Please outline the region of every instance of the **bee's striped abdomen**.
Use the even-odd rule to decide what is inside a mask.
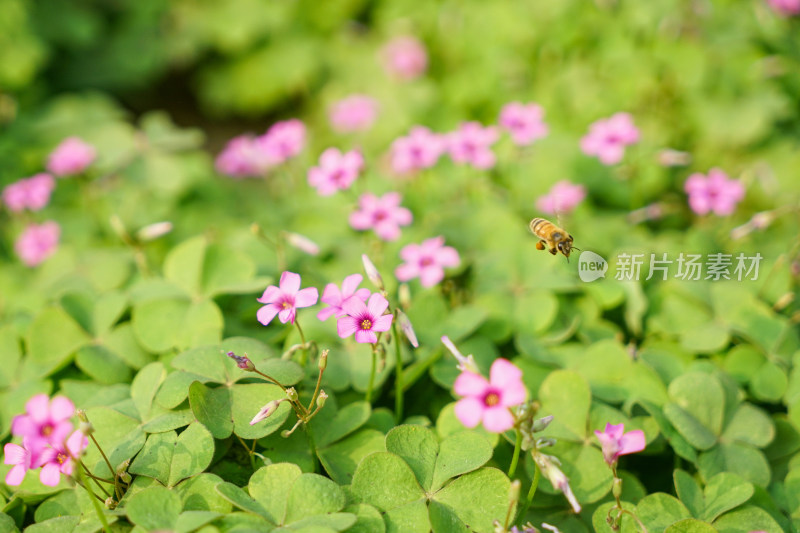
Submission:
[[[554,227],[552,223],[547,220],[543,218],[534,218],[530,223],[530,228],[533,233],[538,236],[544,238],[548,234],[550,229]]]

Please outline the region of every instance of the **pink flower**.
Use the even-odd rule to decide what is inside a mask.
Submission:
[[[426,50],[424,46],[417,38],[410,36],[402,36],[395,38],[386,45],[382,51],[384,67],[388,73],[404,80],[412,80],[424,74],[427,69],[428,63],[428,59]]]
[[[42,467],[40,474],[40,480],[44,485],[51,486],[57,486],[60,480],[60,474],[71,475],[73,470],[73,460],[79,457],[88,444],[88,440],[86,436],[78,430],[72,433],[65,443],[54,444],[43,451],[40,460]]]
[[[617,113],[607,119],[599,120],[590,125],[589,133],[581,139],[581,149],[587,155],[596,156],[604,165],[612,165],[621,161],[624,155],[625,147],[636,143],[639,139],[639,131],[633,123],[631,115],[627,113]]]
[[[377,116],[379,106],[376,100],[366,95],[356,94],[345,98],[335,103],[329,110],[329,119],[334,130],[340,132],[351,132],[368,130],[373,124]]]
[[[785,16],[800,15],[800,0],[768,0],[769,5],[778,13]]]
[[[433,133],[427,128],[420,126],[413,127],[408,136],[398,138],[392,143],[390,159],[393,172],[400,174],[405,174],[434,166],[446,149],[446,141],[443,136]]]
[[[495,164],[496,158],[490,147],[498,140],[498,130],[494,127],[483,127],[479,122],[463,122],[457,130],[449,134],[447,139],[449,152],[453,160],[457,163],[467,163],[478,169],[485,169],[492,168]]]
[[[624,430],[624,424],[613,425],[607,423],[604,431],[595,430],[595,433],[602,446],[602,450],[605,461],[611,466],[615,465],[619,456],[638,452],[644,450],[645,446],[645,437],[643,431],[637,430],[623,434]]]
[[[75,413],[74,404],[67,398],[63,396],[56,396],[51,399],[45,394],[37,394],[29,399],[25,407],[27,413],[15,416],[12,421],[11,430],[13,434],[23,438],[27,448],[31,450],[36,454],[47,446],[62,443],[73,428],[69,420]]]
[[[519,102],[512,102],[503,107],[499,119],[499,124],[503,127],[508,130],[514,143],[521,146],[532,144],[536,140],[544,137],[548,134],[549,128],[543,121],[544,112],[541,106],[531,103],[526,105]]]
[[[444,277],[444,267],[457,267],[460,263],[458,252],[452,247],[444,245],[444,237],[438,236],[424,241],[420,244],[410,244],[401,249],[400,256],[405,262],[396,268],[395,275],[399,281],[408,281],[414,278],[419,277],[423,287],[432,287],[441,281]]]
[[[241,135],[230,140],[215,161],[215,166],[218,172],[231,177],[238,178],[262,176],[270,169],[280,162],[276,154],[263,150],[264,140],[258,141],[250,135]]]
[[[5,482],[7,485],[14,486],[20,485],[24,478],[27,471],[35,467],[39,459],[34,457],[33,453],[25,447],[10,443],[6,443],[4,447],[4,464],[9,465],[14,465],[6,475]]]
[[[359,343],[369,343],[373,344],[377,342],[377,336],[375,332],[387,332],[391,326],[393,314],[384,314],[388,306],[388,300],[378,293],[373,293],[366,304],[358,298],[349,298],[341,305],[345,315],[338,318],[337,325],[338,335],[342,338],[346,338],[355,333],[355,340]]]
[[[305,145],[306,128],[302,121],[295,119],[274,123],[265,134],[256,138],[254,142],[257,149],[263,153],[266,160],[278,163],[282,163],[298,155],[302,150]]]
[[[466,427],[473,428],[482,422],[484,427],[490,432],[501,433],[512,428],[514,424],[514,418],[508,408],[524,403],[527,396],[527,390],[521,379],[522,374],[521,370],[507,360],[501,358],[494,361],[490,370],[490,377],[488,381],[482,375],[469,371],[464,371],[459,375],[454,384],[455,393],[463,397],[455,404],[455,413],[460,422]]]
[[[729,179],[725,172],[717,168],[712,168],[709,172],[707,177],[700,173],[691,174],[683,186],[689,197],[689,205],[696,214],[704,215],[712,211],[717,215],[724,216],[732,214],[738,204],[744,197],[744,187],[740,181],[733,179]]]
[[[343,304],[348,300],[352,298],[356,298],[365,303],[371,294],[368,288],[358,288],[363,278],[360,274],[353,274],[344,278],[341,289],[335,284],[331,283],[326,286],[321,297],[322,302],[329,305],[317,313],[317,318],[322,321],[326,320],[331,316],[341,317],[346,314],[343,308]]]
[[[59,177],[81,173],[93,162],[96,156],[96,152],[94,148],[77,137],[69,137],[61,142],[48,157],[47,170]]]
[[[573,184],[567,181],[563,180],[553,185],[553,186],[547,194],[538,198],[536,202],[537,208],[544,213],[551,214],[565,213],[570,211],[586,197],[586,189],[581,185]]]
[[[21,179],[14,183],[10,184],[3,189],[2,196],[4,202],[10,211],[17,212],[27,209],[33,211],[37,211],[45,207],[50,201],[51,194],[55,187],[55,180],[50,174],[40,173],[26,179]]]
[[[319,165],[310,169],[308,173],[308,183],[315,188],[321,196],[330,196],[338,190],[346,190],[352,185],[362,169],[364,163],[363,156],[355,149],[344,154],[335,148],[329,148],[320,155]]]
[[[359,199],[359,209],[350,215],[349,221],[352,228],[356,230],[374,229],[378,237],[385,241],[393,241],[398,239],[401,233],[400,226],[408,226],[412,221],[412,213],[407,209],[400,206],[402,196],[396,192],[389,192],[380,197],[367,193],[361,195]]]
[[[23,232],[15,243],[15,251],[25,265],[32,267],[42,262],[54,253],[58,245],[60,234],[60,227],[55,221],[48,221],[39,225],[35,224],[30,224]]]
[[[301,278],[297,273],[286,271],[280,277],[280,287],[269,286],[257,301],[266,304],[257,311],[257,320],[264,325],[268,325],[277,314],[282,323],[290,322],[294,324],[297,309],[311,306],[317,303],[318,297],[317,288],[311,287],[300,290]]]

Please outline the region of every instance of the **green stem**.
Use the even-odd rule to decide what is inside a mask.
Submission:
[[[305,423],[304,426],[306,430],[307,435],[313,463],[313,468],[312,472],[317,472],[317,465],[318,461],[317,456],[317,452],[312,430],[309,423]]]
[[[271,377],[256,369],[252,371],[261,376],[267,380],[277,385],[286,391],[286,387],[278,381]]]
[[[301,340],[303,346],[302,353],[302,357],[299,364],[303,367],[305,367],[307,361],[308,353],[308,349],[306,345],[306,341],[305,336],[301,327],[298,320],[296,318],[294,322],[298,330]]]
[[[395,419],[398,424],[403,420],[403,403],[404,399],[403,388],[403,373],[402,358],[400,344],[400,337],[397,330],[396,324],[396,320],[392,320],[392,331],[395,343]]]
[[[517,427],[516,434],[516,441],[511,463],[507,474],[509,478],[513,477],[517,467],[521,449],[522,441],[522,433]]]
[[[373,345],[372,354],[372,361],[370,375],[366,392],[365,396],[365,400],[367,403],[371,403],[374,381],[376,370],[376,364],[377,356],[375,346],[377,345]]]
[[[532,481],[530,489],[526,498],[525,504],[523,506],[518,515],[518,520],[523,520],[531,504],[537,489],[541,476],[541,472],[537,464],[534,461],[534,477]]]
[[[110,533],[109,525],[100,505],[99,501],[104,501],[93,492],[88,482],[85,482],[82,468],[76,468],[78,482],[89,494],[96,513],[101,523],[105,533]]]
[[[253,452],[243,439],[240,436],[236,435],[239,441],[248,453],[248,456],[253,470],[256,470],[256,466],[254,454]]]

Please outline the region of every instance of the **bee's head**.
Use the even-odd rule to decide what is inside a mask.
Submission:
[[[558,251],[559,251],[568,259],[572,249],[572,239],[568,240],[565,240],[558,242],[557,247]]]

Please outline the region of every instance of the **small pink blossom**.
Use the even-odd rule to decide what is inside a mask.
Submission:
[[[9,210],[13,212],[19,212],[25,209],[36,211],[40,210],[46,206],[50,200],[51,194],[55,187],[55,180],[50,174],[40,173],[29,178],[19,180],[16,182],[8,185],[3,189],[2,198]]]
[[[717,168],[712,168],[708,173],[707,177],[700,173],[691,174],[683,186],[689,197],[688,201],[691,208],[696,214],[703,215],[712,212],[720,216],[725,216],[733,213],[737,205],[744,197],[745,193],[743,184],[739,180],[729,179],[725,172]]]
[[[31,267],[36,266],[52,255],[56,250],[58,245],[60,234],[60,227],[55,221],[47,221],[39,225],[35,224],[28,225],[15,243],[15,251],[25,265]]]
[[[254,142],[257,149],[263,153],[266,160],[278,163],[282,163],[298,155],[305,146],[306,128],[303,122],[297,119],[293,119],[274,123],[265,134],[256,138]]]
[[[337,333],[342,338],[346,338],[355,333],[355,340],[359,343],[377,343],[377,337],[376,332],[387,332],[391,326],[393,314],[384,314],[388,306],[388,300],[378,293],[373,293],[366,304],[358,298],[349,298],[341,305],[345,315],[338,318],[337,323]]]
[[[322,196],[330,196],[338,190],[347,190],[357,178],[363,167],[364,163],[363,157],[359,151],[355,150],[344,153],[335,148],[329,148],[320,155],[318,166],[311,168],[308,173],[308,183]]]
[[[15,416],[12,421],[11,430],[13,434],[23,438],[26,443],[26,447],[35,452],[39,452],[48,445],[52,445],[63,442],[73,427],[69,420],[75,413],[74,404],[67,398],[63,396],[56,396],[51,399],[45,394],[37,394],[29,399],[25,407],[25,414]]]
[[[301,276],[295,273],[286,271],[281,274],[279,287],[269,286],[257,301],[266,304],[257,311],[257,320],[264,325],[268,325],[277,314],[282,323],[294,323],[297,309],[311,306],[317,303],[318,297],[317,288],[311,287],[300,290]]]
[[[400,256],[405,262],[396,268],[395,275],[399,281],[408,281],[414,278],[419,277],[423,287],[432,287],[441,281],[444,277],[444,267],[457,267],[460,263],[459,253],[452,247],[444,245],[444,237],[438,236],[424,241],[420,244],[410,244],[401,249]]]
[[[21,484],[28,470],[32,469],[37,467],[38,458],[34,457],[32,451],[22,446],[10,443],[6,443],[4,447],[4,464],[9,465],[14,465],[7,474],[5,480],[6,485],[16,486]]]
[[[607,463],[611,466],[615,465],[619,456],[638,452],[644,450],[645,446],[645,437],[643,431],[636,430],[623,434],[624,430],[624,424],[613,425],[607,423],[604,431],[595,430],[594,432],[601,444],[604,458]]]
[[[231,177],[239,178],[263,176],[267,171],[277,165],[280,161],[275,154],[269,153],[263,150],[263,139],[258,141],[250,135],[241,135],[230,140],[215,161],[215,166],[218,172]]]
[[[407,209],[400,206],[402,196],[396,192],[389,192],[380,197],[367,193],[361,195],[359,199],[359,209],[350,215],[349,220],[351,227],[356,230],[362,230],[373,229],[379,238],[385,241],[393,241],[398,239],[401,233],[400,226],[406,226],[412,223],[412,213]]]
[[[347,132],[366,131],[372,126],[377,117],[379,107],[378,103],[375,99],[365,95],[357,94],[345,98],[332,105],[329,111],[329,119],[334,130],[338,132]]]
[[[549,214],[555,214],[566,213],[574,209],[586,196],[586,189],[581,185],[573,184],[567,181],[563,180],[553,185],[553,186],[547,194],[538,198],[536,202],[537,208],[544,213]]]
[[[499,135],[496,127],[484,127],[479,122],[463,122],[456,131],[450,133],[447,138],[449,152],[453,160],[457,163],[465,163],[479,169],[490,169],[496,164],[496,158],[490,147],[497,141]]]
[[[353,274],[346,277],[343,281],[341,289],[334,283],[329,283],[324,289],[321,301],[329,306],[318,312],[317,317],[320,321],[325,321],[331,316],[341,317],[346,314],[343,308],[343,304],[348,300],[352,298],[356,298],[365,303],[371,294],[368,288],[358,288],[364,277],[359,274]]]
[[[455,404],[455,413],[460,422],[468,428],[473,428],[482,422],[484,427],[490,432],[501,433],[512,428],[514,424],[514,418],[508,408],[524,403],[527,396],[527,390],[521,379],[522,375],[521,370],[507,360],[502,358],[494,361],[490,370],[490,379],[486,380],[482,375],[469,371],[464,371],[459,375],[454,384],[455,393],[463,397]]]
[[[581,140],[581,149],[587,155],[596,156],[604,165],[612,165],[621,161],[624,155],[625,147],[636,143],[639,139],[639,131],[633,123],[631,115],[627,113],[617,113],[606,119],[599,120],[590,125],[589,132]]]
[[[410,36],[402,36],[395,38],[386,45],[382,51],[383,61],[385,70],[390,74],[400,79],[407,80],[412,80],[424,74],[427,69],[428,63],[428,58],[426,50],[423,44],[417,38]]]
[[[523,104],[519,102],[513,102],[504,106],[499,117],[499,125],[508,130],[511,135],[513,142],[518,145],[523,146],[529,145],[538,139],[545,137],[549,131],[548,127],[543,120],[544,111],[541,106],[534,103],[527,104]]]
[[[78,174],[82,172],[94,161],[96,154],[95,148],[77,137],[69,137],[61,142],[48,157],[47,170],[59,177]]]
[[[83,451],[88,445],[88,440],[86,436],[78,430],[72,433],[65,443],[63,441],[48,448],[43,451],[40,460],[42,467],[40,474],[40,481],[47,486],[57,486],[60,480],[60,474],[71,475],[73,470],[73,461],[79,457]]]
[[[800,15],[800,0],[768,0],[768,2],[774,11],[784,16]]]
[[[439,157],[446,151],[446,139],[441,135],[434,133],[422,126],[413,127],[408,136],[398,138],[392,143],[390,159],[393,171],[398,174],[406,174],[434,166],[438,161]]]

